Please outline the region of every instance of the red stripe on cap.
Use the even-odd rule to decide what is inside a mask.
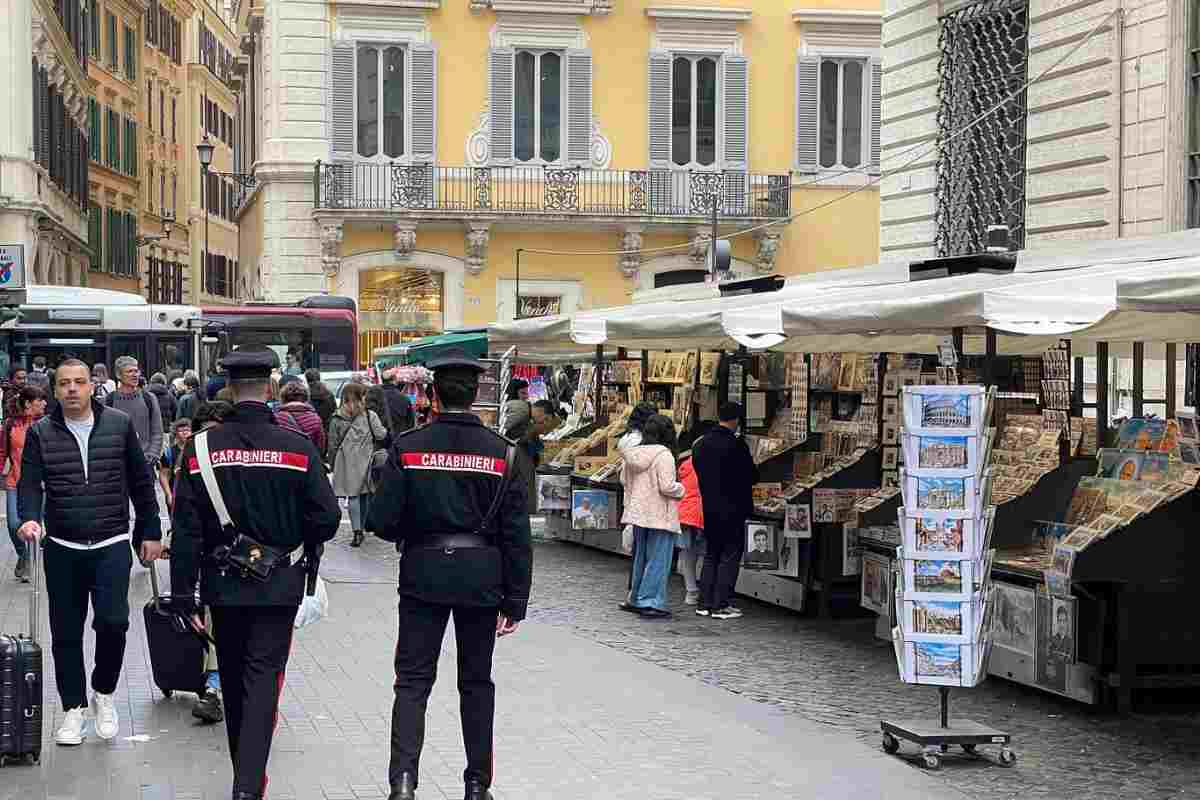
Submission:
[[[481,473],[503,477],[506,470],[506,463],[504,459],[475,454],[462,453],[416,452],[401,453],[402,465],[405,469]]]

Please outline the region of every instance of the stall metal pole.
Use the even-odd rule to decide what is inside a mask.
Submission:
[[[595,418],[598,423],[602,420],[601,413],[603,362],[604,346],[601,344],[597,344],[595,352],[595,368],[593,386],[594,384],[594,398]],[[603,416],[603,421],[607,424],[608,420],[607,416]]]
[[[997,338],[996,331],[989,327],[985,333],[985,357],[983,373],[983,385],[988,386],[992,385],[994,381],[995,360],[997,356]]]
[[[1097,448],[1106,447],[1109,421],[1109,358],[1107,342],[1097,342],[1096,347],[1096,369],[1097,381],[1096,396]]]
[[[1165,367],[1166,405],[1166,418],[1175,418],[1176,412],[1177,380],[1177,351],[1175,343],[1167,343],[1166,348]]]
[[[1082,357],[1075,356],[1073,360],[1072,412],[1071,410],[1071,416],[1082,417],[1084,405],[1084,362]]]
[[[949,687],[939,687],[940,701],[940,722],[941,728],[945,729],[949,727],[948,721],[949,699]]]
[[[1144,397],[1144,342],[1134,342],[1132,347],[1133,351],[1132,395],[1132,416],[1136,418],[1144,416],[1144,409],[1143,405]]]
[[[522,248],[517,248],[515,256],[515,277],[514,320],[521,318],[520,285],[520,276]]]

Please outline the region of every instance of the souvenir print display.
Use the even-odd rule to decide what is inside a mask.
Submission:
[[[810,539],[812,535],[812,514],[811,505],[806,503],[790,503],[786,507],[784,538]]]
[[[1046,350],[1042,362],[1041,398],[1043,425],[1043,429],[1069,432],[1069,419],[1071,396],[1070,343],[1062,340],[1057,346]]]
[[[583,489],[575,488],[572,492],[572,527],[576,530],[606,530],[618,527],[618,519],[616,494],[610,491]]]
[[[843,564],[842,571],[843,577],[848,577],[860,574],[862,567],[862,548],[859,540],[858,529],[847,525],[843,527],[842,546],[842,560]]]
[[[716,387],[718,380],[718,373],[721,357],[721,353],[711,352],[700,353],[699,362],[700,373],[698,382],[702,385]]]
[[[992,601],[994,605],[993,622],[991,629],[993,644],[1033,658],[1036,640],[1035,607],[1035,593],[1033,589],[997,582],[993,586]]]
[[[786,537],[778,537],[778,544],[779,564],[778,569],[774,570],[773,574],[785,577],[791,577],[796,578],[800,577],[800,549],[799,540]]]
[[[537,507],[538,511],[563,510],[571,509],[572,503],[571,477],[569,474],[559,475],[537,474],[536,479]]]
[[[1062,636],[1066,629],[1060,626],[1059,641],[1055,642],[1054,625],[1055,600],[1062,602],[1061,598],[1053,598],[1047,593],[1038,593],[1036,600],[1037,622],[1036,654],[1035,663],[1035,681],[1039,686],[1061,693],[1066,693],[1068,664],[1068,660],[1057,653],[1063,649]],[[1074,632],[1072,627],[1071,636],[1073,645]]]
[[[901,390],[902,441],[906,466],[898,472],[904,503],[897,513],[904,544],[897,552],[902,566],[903,590],[897,590],[897,602],[904,602],[902,621],[892,637],[904,646],[898,652],[903,680],[911,683],[974,687],[986,672],[987,655],[990,651],[990,570],[995,551],[988,549],[996,511],[990,500],[992,471],[987,465],[995,430],[989,427],[995,389],[973,385],[903,386]],[[943,365],[933,380],[946,384],[952,366]]]
[[[862,607],[882,615],[889,614],[889,606],[892,596],[891,578],[892,572],[892,561],[885,556],[865,551],[862,555],[861,602]]]
[[[762,570],[773,571],[779,569],[779,555],[776,548],[776,527],[770,523],[746,522],[746,548],[742,564],[743,568],[749,570]]]

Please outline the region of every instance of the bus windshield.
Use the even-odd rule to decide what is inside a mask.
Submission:
[[[219,360],[225,353],[248,345],[265,346],[275,351],[284,374],[298,374],[313,367],[324,372],[349,371],[357,368],[355,345],[357,338],[357,323],[353,301],[346,298],[313,298],[296,305],[214,306],[203,309],[208,332],[202,360],[206,376],[215,371]],[[316,307],[303,305],[317,299],[329,301]]]

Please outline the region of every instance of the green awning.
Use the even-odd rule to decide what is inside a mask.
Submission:
[[[488,348],[488,338],[486,332],[473,331],[471,332],[451,332],[422,338],[411,341],[374,350],[372,356],[373,363],[383,368],[402,365],[416,365],[423,364],[452,347],[460,347],[470,356],[478,358],[487,356]]]

